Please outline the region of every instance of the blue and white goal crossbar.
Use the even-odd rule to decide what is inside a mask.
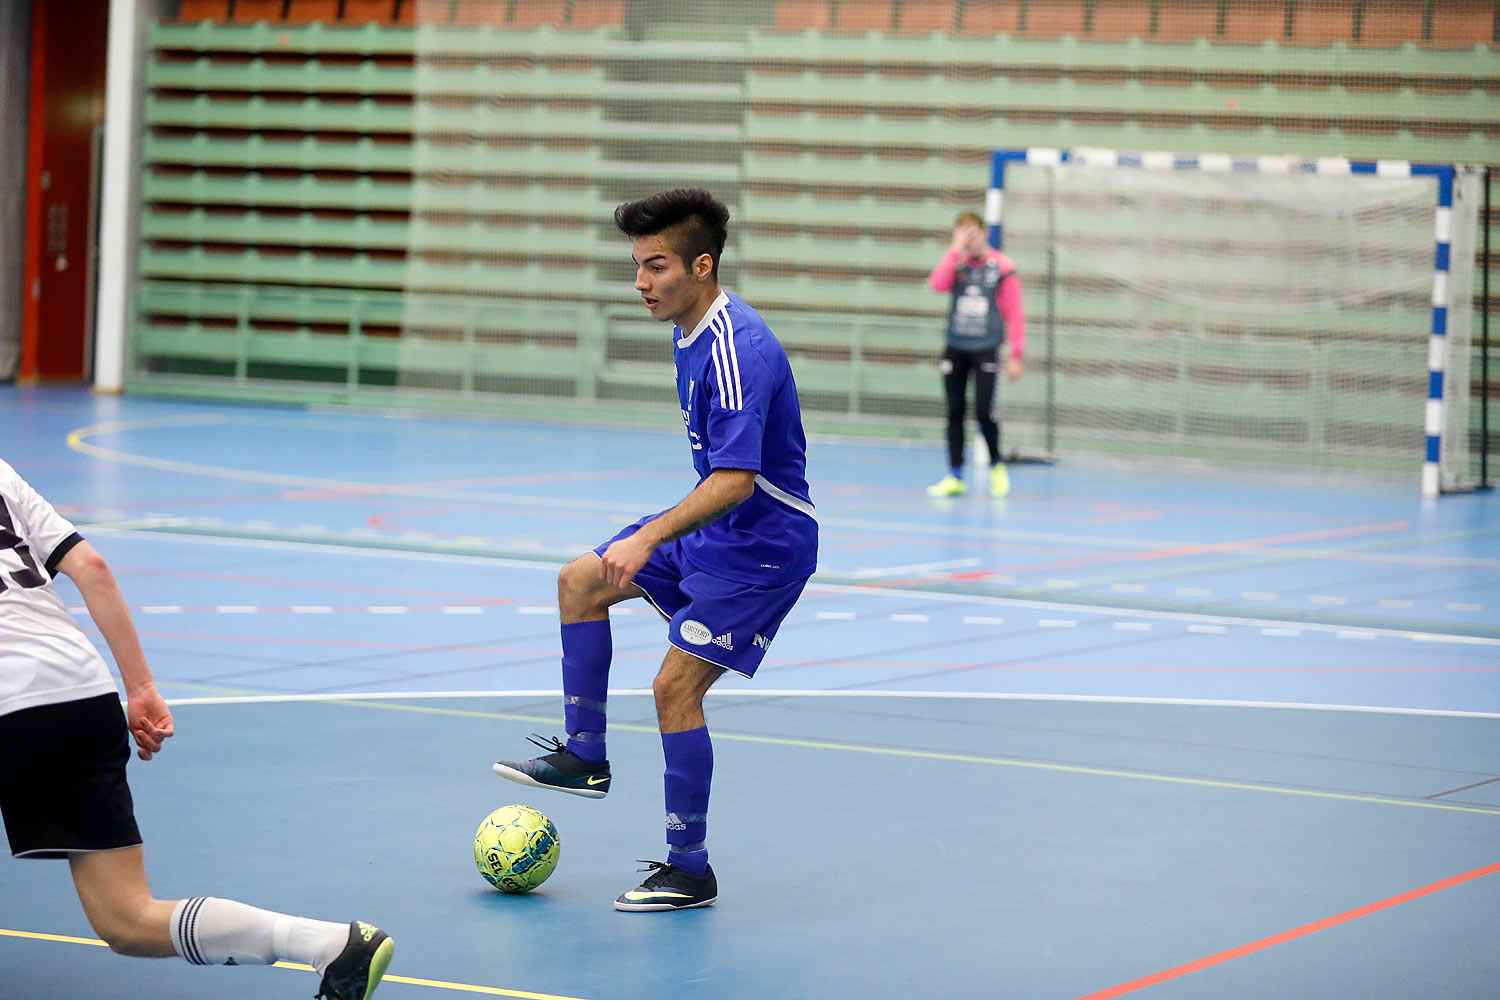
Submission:
[[[1010,163],[1050,166],[1073,162],[1095,166],[1214,173],[1316,174],[1334,176],[1362,174],[1391,178],[1430,176],[1437,180],[1432,318],[1429,346],[1429,394],[1424,418],[1425,450],[1421,476],[1422,495],[1432,497],[1440,493],[1439,469],[1445,413],[1445,373],[1447,350],[1452,211],[1456,167],[1451,164],[1427,164],[1396,160],[1360,161],[1337,157],[1307,158],[1274,155],[1242,156],[1227,154],[1176,154],[1168,152],[1130,152],[1090,148],[1075,150],[1037,147],[992,151],[991,183],[986,195],[985,216],[992,247],[1001,248],[1005,168]]]

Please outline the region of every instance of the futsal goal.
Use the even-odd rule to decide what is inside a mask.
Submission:
[[[1469,422],[1472,305],[1481,173],[1453,165],[1274,156],[1185,155],[1086,149],[995,150],[986,209],[993,243],[1017,261],[1024,280],[1028,325],[1028,377],[1001,390],[1001,414],[1008,448],[1021,457],[1068,451],[1191,458],[1314,472],[1335,471],[1419,482],[1425,495],[1472,488]]]

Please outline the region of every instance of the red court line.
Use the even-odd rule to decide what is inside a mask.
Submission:
[[[1500,871],[1500,863],[1495,863],[1427,885],[1423,887],[1311,923],[1182,965],[1083,996],[1077,1000],[1106,1000],[1216,965],[1414,900]]]

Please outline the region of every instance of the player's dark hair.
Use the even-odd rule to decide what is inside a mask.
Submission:
[[[703,188],[677,188],[619,205],[614,214],[616,226],[625,235],[633,239],[650,235],[663,235],[690,271],[692,262],[705,253],[712,259],[712,274],[717,278],[719,260],[727,238],[728,208]]]

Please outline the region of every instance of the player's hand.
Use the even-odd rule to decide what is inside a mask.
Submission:
[[[972,244],[975,227],[969,222],[964,222],[956,225],[953,231],[950,246],[950,251],[965,256],[969,256],[969,250]]]
[[[172,714],[153,683],[128,694],[127,715],[130,730],[138,747],[137,756],[147,762],[161,749],[165,740],[175,733]]]
[[[1023,371],[1023,363],[1021,359],[1010,355],[1007,361],[1006,367],[1008,379],[1013,382],[1020,377]]]
[[[966,258],[982,256],[987,243],[983,230],[972,222],[963,222],[956,225],[953,232],[950,250]]]
[[[643,567],[656,547],[637,533],[612,542],[601,556],[600,577],[610,584],[621,589],[628,588],[637,572]]]

